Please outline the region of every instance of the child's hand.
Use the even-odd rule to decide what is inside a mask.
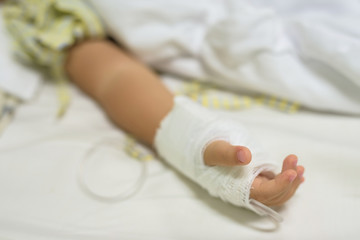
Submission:
[[[288,155],[283,162],[282,172],[275,176],[275,175],[269,172],[264,172],[257,176],[253,182],[250,194],[250,198],[254,199],[266,205],[271,206],[281,205],[293,196],[299,186],[304,180],[303,174],[304,172],[304,166],[297,166],[297,157],[294,155]],[[248,164],[251,160],[251,153],[248,148],[240,146],[234,146],[224,141],[215,141],[209,145],[204,152],[204,158],[205,164],[215,166],[235,166]]]
[[[293,196],[299,186],[304,180],[303,174],[304,172],[304,166],[297,166],[297,157],[294,155],[288,155],[283,162],[282,172],[275,176],[272,174],[267,173],[263,173],[256,177],[252,184],[252,188],[250,194],[250,198],[254,199],[266,205],[270,206],[274,206],[281,205]]]

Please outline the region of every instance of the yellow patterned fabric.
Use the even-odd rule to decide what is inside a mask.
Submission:
[[[199,103],[205,107],[214,109],[233,110],[240,110],[259,105],[266,106],[283,112],[290,113],[296,113],[299,109],[301,107],[299,103],[290,101],[285,99],[281,99],[274,96],[269,96],[261,94],[256,96],[250,95],[241,95],[219,89],[219,88],[210,84],[202,83],[196,80],[194,81],[184,83],[184,87],[180,90],[175,92],[176,95],[185,95],[189,97],[193,100]]]
[[[69,103],[69,96],[66,85],[66,75],[63,69],[66,51],[65,50],[73,45],[77,42],[89,38],[100,38],[104,37],[104,29],[100,19],[87,3],[81,0],[8,0],[3,7],[3,12],[6,25],[8,30],[13,37],[16,56],[23,61],[43,67],[50,71],[51,75],[58,82],[58,94],[60,102],[59,116],[63,114]]]

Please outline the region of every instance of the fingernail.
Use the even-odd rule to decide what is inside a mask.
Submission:
[[[293,174],[288,177],[288,178],[290,182],[294,181],[297,175]]]
[[[240,163],[246,163],[247,161],[247,157],[246,153],[242,150],[239,150],[237,153],[237,158]]]
[[[295,168],[297,166],[298,160],[296,159],[293,163],[293,167]]]

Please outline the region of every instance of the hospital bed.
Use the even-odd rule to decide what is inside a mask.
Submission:
[[[245,104],[237,109],[214,108],[218,113],[245,124],[279,165],[286,155],[293,153],[299,157],[299,164],[305,165],[305,181],[293,198],[283,206],[274,209],[285,219],[280,223],[276,223],[265,217],[261,217],[247,210],[233,206],[211,196],[203,189],[178,173],[153,153],[132,140],[111,122],[96,103],[73,86],[69,86],[72,102],[63,118],[55,117],[59,103],[56,97],[56,85],[49,82],[39,73],[32,72],[26,67],[19,64],[1,65],[1,78],[22,77],[34,78],[36,83],[40,87],[32,98],[17,102],[13,107],[13,117],[3,129],[0,138],[0,239],[37,239],[134,239],[321,239],[360,239],[359,219],[360,213],[360,117],[317,112],[302,108],[292,111],[282,111],[270,98],[266,104],[255,104],[257,99],[252,99],[253,104]],[[119,200],[109,200],[97,197],[83,187],[79,178],[80,169],[94,193],[108,196],[131,189],[140,176],[145,176],[143,184],[136,187],[137,191],[127,198]],[[143,150],[153,156],[146,164],[146,176],[142,171],[144,164],[138,157]],[[163,81],[171,88],[182,86],[178,81],[166,76]],[[13,57],[3,51],[0,57],[7,60]],[[126,149],[130,141],[132,145],[130,154]]]

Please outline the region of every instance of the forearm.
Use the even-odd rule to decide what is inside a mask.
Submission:
[[[118,47],[106,40],[100,40],[98,41],[88,41],[76,46],[69,51],[66,67],[67,72],[72,80],[76,84],[84,91],[91,96],[101,105],[112,120],[121,128],[133,134],[142,141],[148,144],[152,145],[156,130],[164,116],[169,112],[173,104],[173,96],[161,82],[157,76],[145,66],[133,58],[128,55]]]

